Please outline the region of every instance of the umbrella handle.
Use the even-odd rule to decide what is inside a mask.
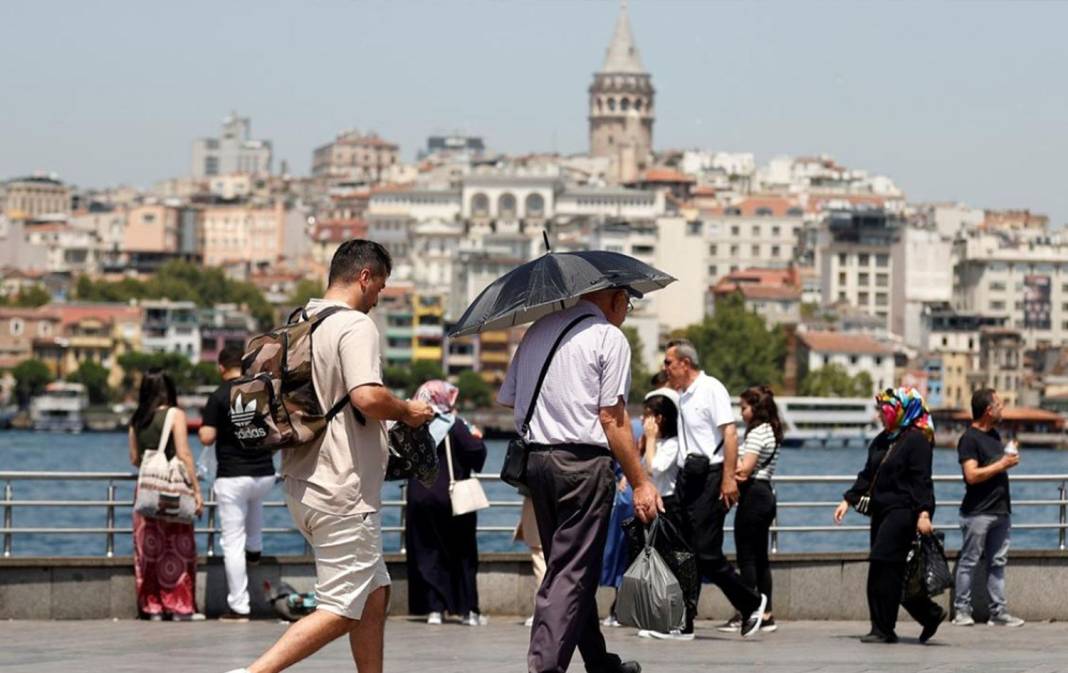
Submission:
[[[547,233],[547,232],[544,228],[542,232],[547,254],[552,251],[550,242]]]

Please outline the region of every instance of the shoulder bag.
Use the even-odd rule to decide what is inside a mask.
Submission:
[[[473,477],[468,479],[456,480],[453,465],[451,439],[447,433],[445,440],[445,450],[449,475],[449,492],[453,515],[457,516],[488,508],[490,504],[478,479]]]
[[[168,460],[166,456],[166,448],[172,432],[176,409],[172,407],[167,410],[158,446],[155,450],[148,450],[144,452],[138,474],[135,507],[136,513],[145,517],[183,523],[192,523],[196,517],[196,505],[191,476],[187,474],[186,467],[176,455]]]
[[[542,367],[531,398],[519,436],[509,442],[501,472],[501,480],[514,487],[526,486],[526,472],[529,449],[527,438],[529,428],[545,377],[554,355],[565,336],[582,321],[593,317],[593,314],[586,314],[575,319],[565,327],[553,344]]]
[[[886,463],[894,449],[904,436],[903,431],[887,450],[875,471],[866,494],[860,497],[857,502],[853,505],[855,511],[865,516],[871,516],[871,498],[877,478],[882,467]]]

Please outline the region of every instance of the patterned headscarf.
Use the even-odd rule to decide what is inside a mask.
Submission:
[[[417,389],[414,395],[414,399],[427,402],[440,414],[449,414],[453,413],[459,394],[459,389],[454,385],[444,380],[434,379],[426,382]]]
[[[922,430],[931,442],[934,438],[934,425],[923,398],[915,388],[909,387],[900,387],[896,389],[887,389],[874,397],[891,440],[896,438],[901,432],[910,427],[915,427]]]

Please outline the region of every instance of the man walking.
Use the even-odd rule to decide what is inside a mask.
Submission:
[[[956,571],[955,616],[952,623],[958,626],[971,626],[975,624],[972,614],[972,594],[973,572],[981,556],[985,557],[989,603],[989,625],[1017,627],[1024,625],[1024,620],[1007,613],[1004,586],[1005,567],[1010,544],[1011,510],[1008,470],[1019,464],[1019,455],[1014,443],[1004,445],[995,426],[1002,420],[1003,403],[992,388],[976,390],[971,401],[973,422],[960,438],[957,449],[966,488],[960,510],[963,539]]]
[[[241,376],[242,346],[228,345],[219,353],[218,364],[223,382],[210,396],[202,414],[203,423],[198,433],[200,441],[206,446],[215,444],[217,468],[214,489],[222,531],[221,536],[228,591],[228,611],[220,617],[221,621],[247,622],[250,614],[247,569],[247,564],[258,564],[262,551],[263,503],[275,483],[275,470],[271,453],[263,451],[246,451],[241,447],[230,419],[230,404],[231,382]]]
[[[527,662],[530,673],[561,673],[567,670],[576,647],[581,651],[587,673],[641,673],[638,662],[622,662],[618,656],[607,652],[597,615],[595,597],[615,490],[613,455],[633,486],[636,515],[644,522],[652,520],[663,507],[657,492],[640,466],[625,402],[630,384],[630,347],[619,326],[624,322],[634,290],[613,288],[584,295],[573,307],[538,319],[525,334],[498,395],[498,402],[513,408],[517,429],[522,429],[538,378],[554,343],[563,336],[547,370],[529,425],[530,450],[526,475],[547,565],[544,579],[537,593]]]
[[[740,497],[735,475],[738,451],[738,440],[730,397],[722,383],[699,369],[697,351],[691,342],[682,339],[669,342],[663,366],[671,386],[680,392],[680,417],[679,428],[684,452],[680,452],[681,463],[676,492],[682,506],[684,534],[690,539],[697,556],[699,572],[718,586],[743,619],[738,629],[745,638],[758,633],[768,598],[750,588],[727,560],[722,549],[726,514]],[[646,631],[640,635],[665,639],[693,639],[693,615],[688,612],[685,628],[679,633],[664,634]]]
[[[324,319],[315,332],[312,353],[313,382],[320,405],[326,410],[344,396],[367,417],[366,425],[358,422],[354,413],[345,410],[331,420],[317,450],[290,449],[283,452],[282,466],[288,508],[315,555],[317,610],[290,627],[275,645],[247,669],[237,669],[236,673],[276,673],[305,658],[339,637],[347,634],[358,673],[382,673],[384,626],[391,582],[383,559],[380,515],[382,486],[387,454],[383,420],[398,420],[416,428],[433,418],[433,410],[426,402],[397,400],[382,384],[379,333],[367,313],[374,307],[391,271],[391,257],[379,243],[357,239],[343,243],[332,258],[327,291],[322,299],[312,299],[305,307],[309,315],[335,306],[343,309]]]

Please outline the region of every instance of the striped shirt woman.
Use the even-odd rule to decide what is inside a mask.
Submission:
[[[755,472],[748,478],[757,480],[772,481],[778,459],[779,449],[779,442],[770,423],[765,422],[747,430],[739,458],[744,461],[745,457],[751,455],[756,455]]]

